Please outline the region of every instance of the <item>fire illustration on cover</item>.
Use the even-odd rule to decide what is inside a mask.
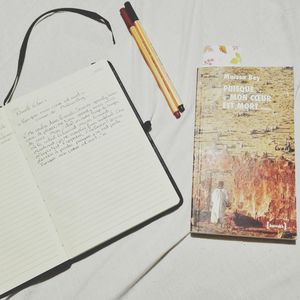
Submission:
[[[256,68],[210,67],[199,69],[198,76],[194,149],[194,158],[192,208],[192,232],[196,233],[278,239],[296,239],[295,162],[294,150],[293,72],[292,68]]]

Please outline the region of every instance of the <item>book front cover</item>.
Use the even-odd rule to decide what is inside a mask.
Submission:
[[[203,67],[198,70],[194,136],[194,154],[191,231],[194,233],[275,239],[296,239],[296,233],[295,163],[293,69],[289,67]]]

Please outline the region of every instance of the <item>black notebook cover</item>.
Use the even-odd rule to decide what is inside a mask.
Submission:
[[[110,67],[133,111],[137,119],[154,151],[158,158],[161,165],[168,177],[175,191],[178,196],[178,203],[164,211],[148,219],[121,233],[90,249],[76,257],[67,261],[60,265],[55,267],[48,271],[44,273],[39,275],[34,278],[7,292],[1,295],[0,294],[0,298],[13,294],[27,287],[49,279],[54,276],[69,268],[73,263],[83,259],[105,247],[118,240],[138,230],[156,220],[174,211],[180,207],[183,203],[183,199],[181,194],[175,182],[157,148],[148,131],[144,130],[144,124],[134,105],[127,92],[119,76],[112,64],[112,63],[108,61]]]

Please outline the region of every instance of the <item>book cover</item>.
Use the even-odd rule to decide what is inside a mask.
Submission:
[[[204,67],[197,70],[197,90],[194,135],[194,154],[191,229],[192,233],[275,239],[296,239],[295,158],[294,127],[294,98],[293,67]]]

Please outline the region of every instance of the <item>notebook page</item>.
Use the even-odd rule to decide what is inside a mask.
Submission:
[[[173,206],[179,202],[178,196],[145,135],[107,62],[103,61],[91,66],[19,100],[18,105],[12,108],[11,118],[19,139],[31,162],[31,166],[35,174],[48,207],[68,254],[73,257]]]
[[[29,167],[13,134],[9,124],[4,114],[4,109],[0,109],[0,180],[1,184],[0,193],[0,295],[61,263],[67,259],[45,206],[40,193],[36,185]]]

